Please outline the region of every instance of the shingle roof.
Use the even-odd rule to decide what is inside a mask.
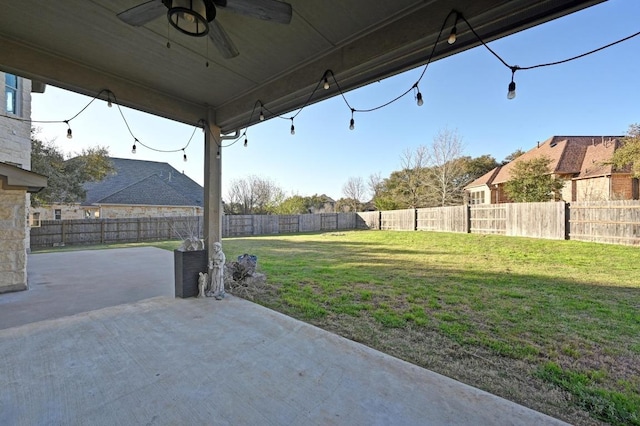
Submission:
[[[622,136],[553,136],[529,151],[512,161],[502,166],[497,167],[465,187],[465,189],[484,185],[504,183],[511,179],[511,172],[516,162],[527,161],[540,157],[546,157],[550,159],[549,167],[552,174],[569,175],[574,175],[578,178],[599,176],[611,174],[612,168],[603,164],[610,159]]]
[[[116,172],[97,182],[88,182],[83,185],[88,194],[82,205],[103,204],[158,205],[191,206],[204,206],[204,188],[187,176],[179,172],[167,163],[116,158],[110,158]]]
[[[495,176],[500,170],[503,166],[498,166],[491,170],[475,180],[468,184],[464,189],[472,188],[491,184]]]

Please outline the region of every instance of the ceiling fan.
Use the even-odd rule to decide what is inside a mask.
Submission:
[[[292,8],[290,4],[276,0],[150,0],[122,12],[116,15],[121,21],[133,26],[142,26],[166,13],[170,24],[184,34],[195,37],[209,36],[224,58],[232,58],[239,55],[237,48],[221,25],[216,19],[216,10],[220,8],[246,16],[268,21],[285,24],[290,23],[292,15]]]

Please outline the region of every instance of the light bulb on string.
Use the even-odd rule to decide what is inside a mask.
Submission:
[[[261,106],[260,114],[259,115],[259,119],[260,121],[264,121],[265,119],[265,117]]]
[[[112,102],[109,94],[108,96],[107,105],[110,108],[112,108]]]
[[[216,154],[216,159],[220,159],[221,155],[220,157],[220,150],[218,150]]]
[[[290,131],[291,135],[295,135],[295,127],[293,123],[294,118],[291,118],[291,124]]]
[[[423,97],[418,87],[417,82],[414,87],[415,87],[416,91],[417,91],[416,96],[417,105],[420,106],[421,106],[424,104]]]
[[[447,41],[449,43],[448,44],[452,45],[456,42],[457,38],[457,24],[459,19],[459,15],[456,11],[455,16],[455,21]]]
[[[244,145],[244,147],[247,147],[248,145],[248,140],[245,134]]]
[[[351,112],[351,116],[349,128],[350,130],[354,130],[355,128],[355,121],[353,116],[355,111],[352,107]]]
[[[516,84],[514,80],[515,71],[517,70],[517,67],[512,67],[512,76],[511,81],[508,86],[508,92],[507,97],[510,101],[516,97]]]
[[[185,151],[183,148],[183,161],[186,162],[187,162],[187,156]]]
[[[67,133],[66,137],[69,139],[72,139],[72,131],[69,124],[69,120],[65,120],[63,121],[68,127]]]
[[[137,139],[136,139],[132,147],[132,151],[131,149],[132,154],[136,154],[137,149],[136,145]]]
[[[324,81],[324,82],[323,86],[324,90],[328,90],[330,87],[329,80],[328,82],[328,78],[325,74]]]

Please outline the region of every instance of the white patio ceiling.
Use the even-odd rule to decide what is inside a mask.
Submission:
[[[120,104],[189,124],[195,124],[201,119],[213,116],[224,134],[258,121],[257,113],[248,121],[256,101],[261,100],[272,113],[282,114],[302,106],[326,70],[331,68],[344,91],[352,89],[425,63],[445,18],[453,9],[460,11],[487,42],[595,4],[603,0],[290,0],[294,12],[289,25],[261,21],[220,9],[216,19],[226,30],[241,53],[236,58],[224,59],[207,37],[199,38],[188,37],[169,27],[165,15],[137,28],[126,24],[115,15],[145,0],[0,0],[0,69],[49,84],[92,96],[104,89],[112,90]],[[453,22],[452,17],[436,50],[436,59],[476,46],[478,42],[463,23],[458,24],[458,41],[452,46],[445,41]],[[336,95],[338,90],[333,84],[330,89],[318,91],[312,102]]]

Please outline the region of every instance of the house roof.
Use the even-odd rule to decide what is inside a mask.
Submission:
[[[110,158],[116,172],[97,182],[88,182],[83,185],[88,194],[82,205],[109,204],[144,205],[199,206],[204,206],[204,188],[188,177],[181,173],[167,163],[117,158]]]
[[[571,175],[579,178],[599,176],[612,173],[612,167],[603,164],[610,159],[622,136],[553,136],[511,162],[494,169],[466,186],[465,189],[476,187],[484,185],[505,183],[511,179],[511,173],[514,167],[518,162],[531,160],[535,158],[546,157],[550,159],[549,169],[553,175]]]

